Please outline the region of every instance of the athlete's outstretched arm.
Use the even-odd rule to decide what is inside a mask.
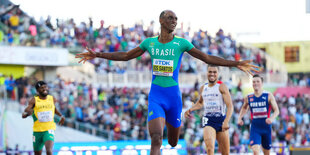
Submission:
[[[198,110],[202,108],[203,106],[203,102],[202,93],[204,86],[201,86],[199,93],[200,95],[199,100],[189,109],[184,113],[185,117],[185,118],[189,118],[190,116],[192,111]]]
[[[57,102],[56,98],[54,97],[53,97],[55,108],[55,114],[56,114],[61,118],[58,124],[61,125],[63,125],[65,121],[65,117],[60,113],[56,107],[55,103]]]
[[[27,106],[22,114],[22,118],[25,118],[29,116],[33,113],[33,109],[35,105],[35,98],[31,98],[28,104],[28,106]]]
[[[222,58],[215,56],[208,55],[206,54],[194,47],[189,51],[188,52],[190,55],[208,64],[211,64],[221,66],[237,67],[239,69],[248,74],[253,75],[252,71],[253,72],[258,72],[260,71],[258,66],[250,64],[251,61],[250,60],[240,61],[234,61],[226,60]]]
[[[269,124],[271,124],[279,114],[279,109],[275,99],[272,93],[269,93],[268,98],[269,103],[270,103],[273,110],[274,111],[272,116],[271,117],[266,119],[266,123]]]
[[[223,123],[222,129],[224,130],[224,131],[229,129],[229,122],[233,112],[233,107],[230,93],[227,87],[224,83],[222,83],[219,88],[221,93],[222,93],[222,95],[224,102],[225,103],[227,108],[226,117]]]
[[[135,58],[142,55],[145,51],[144,51],[139,47],[133,48],[135,49],[130,50],[127,52],[121,52],[103,53],[95,52],[90,49],[86,47],[86,48],[88,52],[77,54],[76,54],[75,58],[81,58],[81,60],[79,62],[85,63],[86,61],[91,60],[97,57],[100,58],[109,59],[107,60],[123,61],[127,61],[131,59]]]
[[[247,112],[249,108],[248,101],[248,97],[245,97],[244,100],[244,102],[242,106],[241,110],[239,114],[238,121],[238,125],[243,125],[243,120],[242,119]]]

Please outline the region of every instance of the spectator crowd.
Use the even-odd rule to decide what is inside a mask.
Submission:
[[[17,6],[13,4],[7,7],[0,6],[0,45],[19,46],[28,46],[51,47],[67,48],[70,52],[82,52],[86,45],[97,52],[122,52],[130,50],[139,45],[145,39],[159,34],[154,31],[154,21],[147,25],[141,23],[137,23],[131,27],[123,25],[112,25],[106,26],[104,20],[100,21],[99,27],[95,27],[92,18],[87,22],[76,23],[74,19],[65,20],[57,19],[54,25],[50,16],[45,19],[42,18],[38,21],[30,17]],[[181,22],[181,27],[176,29],[176,35],[184,38],[191,42],[195,47],[208,54],[222,57],[226,59],[234,60],[251,59],[256,61],[254,63],[265,68],[266,60],[265,56],[256,51],[241,45],[237,46],[236,42],[230,34],[226,34],[220,28],[214,37],[206,31],[201,30],[193,32],[190,27],[184,28]],[[121,66],[110,61],[100,59],[96,59],[92,62],[96,67],[97,73],[102,73],[113,72],[122,73],[128,70],[150,70],[151,64],[150,56],[147,53],[137,58],[135,63],[128,62],[127,65]],[[190,55],[184,54],[180,72],[194,73],[205,70],[204,66],[196,62]]]

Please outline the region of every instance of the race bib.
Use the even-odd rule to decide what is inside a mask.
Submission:
[[[263,112],[267,112],[267,108],[265,107],[261,108],[253,108],[253,112],[256,113]]]
[[[157,59],[153,59],[153,75],[162,76],[173,76],[173,61],[171,60],[165,60]]]
[[[53,121],[53,116],[52,118],[53,114],[52,116],[52,111],[45,111],[43,112],[38,112],[38,118],[39,122],[48,122]]]
[[[205,113],[220,113],[221,111],[221,106],[220,106],[213,102],[208,103],[205,107]]]

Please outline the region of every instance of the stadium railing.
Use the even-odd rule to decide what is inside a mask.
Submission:
[[[129,71],[122,74],[113,73],[101,74],[97,74],[96,77],[95,83],[105,87],[125,87],[123,86],[132,87],[150,87],[151,80],[152,74],[148,71],[141,72],[137,71]],[[248,75],[240,71],[231,71],[227,68],[222,67],[222,71],[220,71],[220,77],[222,77],[222,81],[227,82],[231,77],[231,81],[233,85],[237,85],[240,80],[244,83],[250,83],[251,80]],[[197,79],[200,83],[207,80],[206,73],[179,73],[179,82],[181,87],[193,87]],[[268,84],[273,84],[279,86],[285,86],[287,82],[287,74],[283,72],[277,72],[275,73],[260,73],[265,78],[264,82]]]

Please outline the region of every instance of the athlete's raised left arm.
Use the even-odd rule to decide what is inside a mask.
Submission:
[[[222,83],[219,88],[223,98],[224,102],[225,103],[227,108],[226,117],[224,121],[222,126],[222,130],[224,131],[229,129],[229,122],[233,112],[233,106],[230,93],[227,87],[224,83]]]
[[[55,114],[56,114],[61,118],[58,124],[61,125],[63,125],[65,121],[65,117],[60,113],[56,107],[56,104],[55,104],[57,101],[55,97],[53,97],[55,108]]]
[[[188,52],[190,55],[208,64],[212,64],[214,65],[232,67],[236,67],[244,72],[248,74],[253,75],[252,71],[253,72],[258,72],[260,71],[258,66],[250,64],[251,60],[237,61],[226,60],[222,58],[215,56],[208,55],[204,53],[195,47],[188,51]]]
[[[266,119],[266,123],[269,124],[271,124],[279,114],[279,109],[277,104],[275,98],[272,93],[269,93],[268,97],[268,101],[271,105],[272,108],[274,112],[273,111],[273,115]]]

